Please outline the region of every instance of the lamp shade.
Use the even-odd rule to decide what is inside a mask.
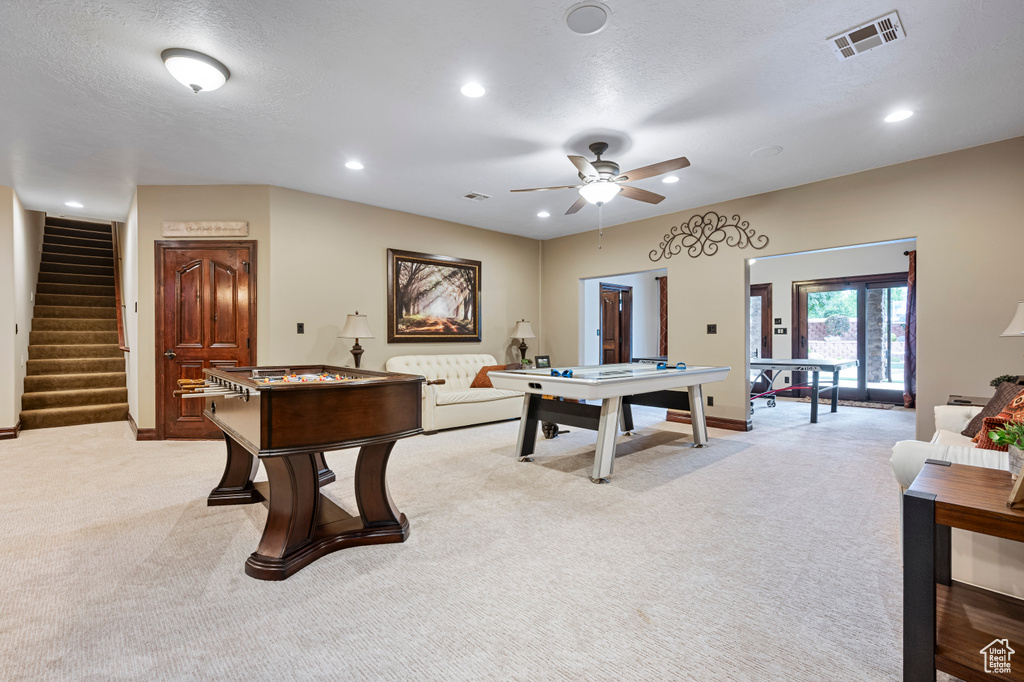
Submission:
[[[620,192],[621,188],[617,183],[602,180],[583,185],[579,190],[580,195],[590,203],[599,204],[605,203],[613,198]]]
[[[356,339],[363,338],[375,338],[368,325],[366,315],[360,315],[358,311],[354,314],[349,314],[343,327],[339,334],[339,338],[352,338]]]
[[[529,321],[522,320],[516,323],[516,326],[512,334],[512,338],[518,338],[522,339],[529,338],[536,338]]]
[[[1015,314],[1006,330],[1000,336],[1024,336],[1024,301],[1018,302]]]

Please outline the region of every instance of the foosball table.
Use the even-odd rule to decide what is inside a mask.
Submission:
[[[257,579],[282,580],[322,556],[347,547],[405,541],[408,535],[408,521],[392,501],[386,482],[386,466],[396,440],[421,433],[422,376],[318,365],[294,367],[205,368],[203,380],[180,380],[176,397],[206,400],[204,415],[223,431],[227,449],[227,462],[221,481],[208,497],[208,505],[267,503],[269,516],[258,548],[245,562],[245,573]],[[320,487],[336,480],[326,461],[324,452],[359,446],[354,479],[358,515],[349,514],[320,492]],[[267,482],[253,482],[261,460],[267,473]]]

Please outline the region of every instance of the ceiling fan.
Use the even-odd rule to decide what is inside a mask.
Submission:
[[[595,154],[596,159],[592,162],[581,156],[567,156],[578,170],[582,184],[539,188],[511,190],[513,192],[524,192],[566,189],[579,189],[580,196],[566,212],[566,216],[578,212],[588,201],[600,205],[605,203],[621,193],[624,197],[653,204],[660,203],[666,197],[649,191],[623,184],[629,181],[635,181],[659,175],[688,167],[690,164],[687,158],[681,157],[646,166],[620,174],[618,164],[600,157],[609,148],[606,142],[596,142],[589,145],[589,149]]]

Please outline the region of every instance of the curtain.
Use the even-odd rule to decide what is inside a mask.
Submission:
[[[668,356],[668,327],[667,276],[658,277],[659,287],[659,332],[658,355],[663,356]]]
[[[907,298],[906,311],[905,350],[904,367],[904,407],[915,407],[916,401],[916,250],[909,252]]]

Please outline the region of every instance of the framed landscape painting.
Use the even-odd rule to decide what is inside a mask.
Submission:
[[[481,262],[446,256],[388,249],[388,342],[481,342],[480,301]]]

